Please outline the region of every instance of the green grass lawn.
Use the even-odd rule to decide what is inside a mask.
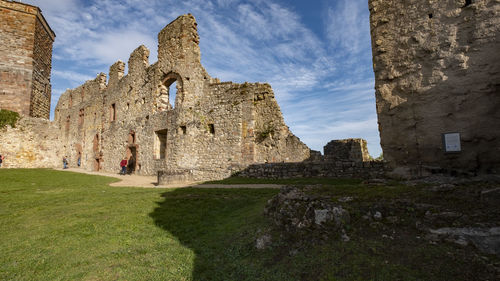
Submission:
[[[255,240],[260,230],[269,228],[269,223],[263,215],[265,203],[279,191],[271,189],[205,189],[201,188],[157,189],[113,187],[107,185],[116,179],[68,172],[39,169],[0,169],[0,280],[468,280],[474,272],[482,270],[480,263],[460,258],[461,250],[449,245],[430,245],[414,238],[394,241],[380,238],[380,229],[370,230],[360,218],[364,214],[352,211],[352,224],[348,230],[353,241],[347,243],[332,239],[322,244],[301,244],[297,249],[278,239],[270,249],[255,250]],[[318,191],[335,197],[346,194],[373,200],[374,195],[388,198],[413,190],[407,189],[387,192],[387,188],[361,186],[357,180],[323,180],[323,188]],[[466,267],[473,270],[463,272]]]
[[[261,274],[259,265],[244,258],[253,250],[254,234],[262,223],[262,210],[267,200],[275,194],[278,190],[171,189],[173,190],[112,187],[107,185],[115,179],[60,171],[33,169],[0,169],[0,280],[238,280],[240,276],[249,280],[256,278]]]

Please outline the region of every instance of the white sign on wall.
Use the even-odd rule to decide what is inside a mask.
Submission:
[[[446,133],[444,134],[443,135],[443,141],[445,152],[460,152],[461,150],[460,133]]]

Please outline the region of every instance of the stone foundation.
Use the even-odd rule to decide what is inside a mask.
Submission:
[[[346,161],[339,161],[337,162],[313,162],[291,163],[280,163],[254,164],[238,173],[238,176],[246,177],[274,179],[301,178],[360,178],[364,179],[375,178],[383,178],[388,170],[385,162],[377,161],[360,162]]]

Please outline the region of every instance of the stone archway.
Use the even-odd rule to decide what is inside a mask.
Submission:
[[[178,73],[171,72],[166,74],[158,88],[158,98],[157,107],[158,111],[164,111],[169,110],[174,108],[183,102],[184,97],[183,92],[183,82],[181,77]],[[170,86],[175,83],[176,85],[175,102],[171,103],[170,100],[172,94]]]

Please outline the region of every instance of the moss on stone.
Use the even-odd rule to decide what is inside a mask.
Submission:
[[[15,127],[15,125],[20,116],[19,115],[17,112],[1,109],[0,112],[0,128],[4,128],[6,125],[10,125],[11,127]]]

